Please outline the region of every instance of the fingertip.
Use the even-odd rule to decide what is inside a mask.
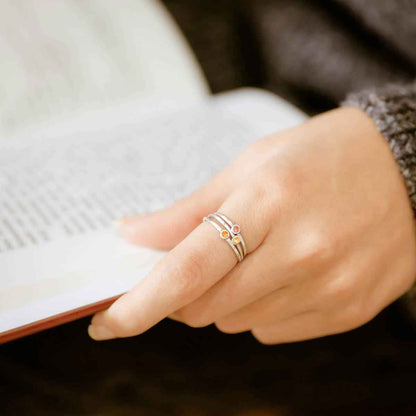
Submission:
[[[140,223],[144,216],[142,215],[138,215],[136,216],[124,217],[114,221],[114,225],[119,235],[123,238],[132,243],[136,243],[135,238],[136,240],[138,236],[138,232],[140,232]]]
[[[125,217],[115,220],[113,224],[119,236],[132,244],[163,249],[170,248],[172,247],[161,247],[163,231],[159,229],[157,217],[161,214],[158,212],[147,214],[148,215],[138,215]]]
[[[95,313],[92,318],[91,321],[90,325],[96,325],[100,324],[100,322],[103,318],[104,311],[100,311],[100,312]]]
[[[90,324],[87,330],[88,331],[88,335],[93,339],[97,341],[107,340],[116,338],[115,334],[107,327],[103,325],[98,325]]]
[[[108,312],[110,308],[99,312],[93,315],[93,316],[87,330],[89,336],[93,339],[98,341],[112,339],[117,337],[113,330],[108,326],[109,322],[108,321]]]
[[[131,216],[126,216],[113,220],[113,227],[116,231],[120,231],[133,225],[137,222],[141,220],[146,215],[135,215]]]
[[[182,240],[195,226],[194,215],[180,217],[176,211],[172,209],[161,210],[149,214],[123,218],[115,222],[119,235],[124,239],[132,244],[164,250],[170,250]]]

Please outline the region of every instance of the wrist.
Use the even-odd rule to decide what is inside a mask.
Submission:
[[[359,108],[369,116],[374,122],[380,132],[389,145],[393,156],[396,161],[406,185],[408,193],[414,213],[416,214],[416,83],[405,86],[388,86],[377,91],[365,91],[358,93],[349,95],[343,105]]]

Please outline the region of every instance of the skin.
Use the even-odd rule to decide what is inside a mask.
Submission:
[[[127,218],[121,222],[120,229],[122,236],[135,244],[171,250],[154,269],[128,293],[123,296],[108,309],[95,315],[89,328],[90,337],[99,340],[140,334],[168,316],[193,327],[202,327],[214,323],[222,332],[231,333],[250,331],[261,343],[272,344],[299,341],[347,331],[363,325],[409,289],[416,279],[416,242],[413,215],[405,185],[388,145],[368,116],[357,108],[342,108],[322,114],[293,129],[281,132],[253,143],[230,165],[195,193],[165,210],[144,216]],[[222,212],[240,225],[249,253],[238,265],[235,255],[211,224],[201,223],[203,216],[216,211]]]

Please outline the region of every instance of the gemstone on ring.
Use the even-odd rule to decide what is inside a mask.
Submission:
[[[219,234],[220,238],[227,242],[227,243],[233,251],[236,256],[238,261],[241,262],[245,257],[247,253],[245,242],[240,232],[240,226],[234,223],[227,217],[223,214],[216,212],[207,216],[203,218],[203,222],[208,222],[216,229]]]
[[[232,232],[235,234],[239,234],[240,232],[240,226],[237,224],[233,224],[232,228]]]
[[[221,238],[224,239],[228,239],[230,236],[229,232],[226,230],[221,230],[220,235]]]

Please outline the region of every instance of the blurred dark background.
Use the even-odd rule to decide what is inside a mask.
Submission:
[[[366,2],[350,0],[165,0],[163,2],[175,18],[195,53],[214,93],[247,85],[264,88],[273,91],[310,114],[315,114],[338,106],[350,92],[392,83],[411,82],[416,76],[416,57],[413,46],[414,30],[414,21],[411,16],[411,2],[400,1],[403,10],[409,10],[409,17],[404,19],[399,31],[396,26],[397,16],[392,2],[373,0]]]
[[[416,331],[396,303],[367,325],[349,333],[301,343],[275,346],[261,346],[249,334],[223,335],[213,327],[194,329],[166,320],[137,338],[98,343],[90,340],[86,332],[88,318],[0,346],[0,383],[1,415],[90,415],[203,416],[207,415],[258,416],[300,416],[325,415],[407,416],[416,415],[415,381],[416,377]],[[234,7],[232,1],[165,0],[166,4],[177,20],[195,51],[214,93],[246,85],[267,87],[312,113],[336,106],[336,96],[326,95],[312,89],[307,84],[297,85],[282,74],[273,75],[250,27],[246,22],[250,17],[249,8]]]
[[[256,342],[249,334],[227,335],[220,333],[213,327],[193,329],[171,321],[164,321],[143,335],[135,338],[98,343],[89,339],[86,330],[89,320],[85,319],[0,346],[1,415],[76,415],[217,416],[300,416],[325,415],[408,416],[415,415],[415,387],[416,364],[414,358],[416,343],[415,333],[402,317],[398,308],[394,305],[369,324],[349,333],[301,343],[273,346],[264,346]]]

